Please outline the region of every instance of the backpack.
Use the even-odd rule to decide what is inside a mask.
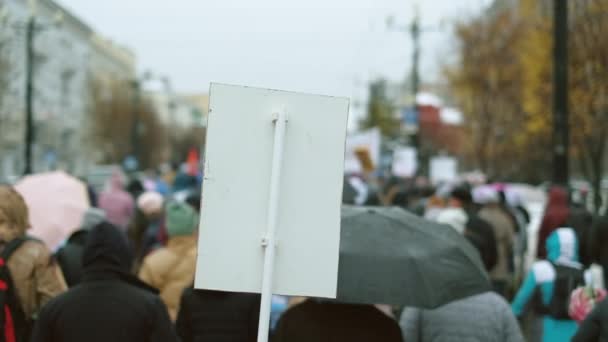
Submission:
[[[19,300],[7,263],[10,257],[23,243],[29,239],[25,237],[21,237],[13,240],[6,245],[0,256],[0,324],[2,328],[0,331],[0,342],[20,342],[28,340],[31,326],[31,321],[27,318]]]
[[[547,307],[547,314],[551,316],[552,318],[562,320],[570,320],[571,318],[569,314],[570,301],[572,293],[579,287],[585,285],[584,274],[584,270],[581,268],[552,263],[555,270],[555,277],[552,296],[548,306]]]

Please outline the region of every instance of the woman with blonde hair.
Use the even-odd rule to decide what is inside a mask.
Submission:
[[[26,236],[26,231],[30,226],[28,218],[28,208],[22,196],[10,186],[0,185],[0,249],[2,256],[6,258],[6,251],[11,250],[15,251],[9,255],[5,261],[7,269],[11,276],[16,295],[26,320],[32,321],[44,304],[67,289],[63,276],[58,265],[54,260],[49,250],[44,243]]]

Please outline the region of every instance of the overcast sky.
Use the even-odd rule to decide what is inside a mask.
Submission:
[[[146,0],[58,0],[103,35],[131,48],[137,55],[139,69],[169,76],[175,89],[187,93],[207,92],[210,82],[222,82],[361,98],[366,92],[365,85],[370,78],[383,77],[395,80],[402,80],[411,66],[411,41],[408,34],[388,31],[385,24],[386,17],[392,15],[398,25],[406,26],[412,18],[414,0]],[[440,77],[440,67],[455,50],[450,38],[450,22],[480,12],[490,0],[419,0],[422,26],[437,29],[443,22],[443,30],[426,33],[422,36],[423,45],[421,71],[425,80],[434,80]]]

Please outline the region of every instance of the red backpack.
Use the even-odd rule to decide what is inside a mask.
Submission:
[[[31,321],[26,317],[16,292],[7,263],[10,257],[25,241],[30,239],[26,237],[21,237],[13,240],[6,245],[0,256],[0,324],[2,328],[0,331],[0,342],[17,342],[28,341],[31,328]]]

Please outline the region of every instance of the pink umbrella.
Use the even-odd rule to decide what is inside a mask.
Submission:
[[[15,185],[15,189],[24,197],[29,209],[30,222],[32,226],[28,233],[44,241],[51,250],[55,250],[70,234],[79,228],[85,211],[90,207],[86,185],[77,179],[62,172],[52,172],[26,176]]]

